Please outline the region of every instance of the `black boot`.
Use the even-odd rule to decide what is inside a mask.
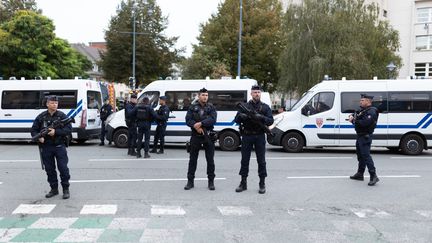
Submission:
[[[150,152],[151,153],[157,153],[157,148],[155,144]]]
[[[157,154],[164,154],[164,145],[162,144],[161,143],[159,151],[158,150]]]
[[[208,179],[208,189],[211,190],[215,190],[214,181],[214,179]]]
[[[364,170],[360,169],[358,169],[358,170],[354,175],[350,176],[350,179],[355,180],[364,181]]]
[[[132,147],[131,152],[131,156],[136,156],[137,154],[134,147],[133,149]]]
[[[247,190],[247,177],[242,177],[241,181],[238,187],[237,187],[235,191],[237,192],[241,192]]]
[[[69,199],[70,197],[70,193],[69,188],[65,188],[64,186],[63,191],[63,197],[61,198],[65,199]]]
[[[189,190],[193,188],[194,186],[194,180],[192,179],[188,179],[188,181],[184,188],[184,190]]]
[[[162,149],[161,149],[156,153],[159,154],[164,154],[164,150]]]
[[[50,198],[59,194],[58,188],[56,187],[51,187],[51,188],[50,192],[45,195],[46,198]]]
[[[145,152],[144,157],[145,158],[150,158],[151,157],[148,152]]]
[[[137,158],[141,158],[142,156],[140,152],[141,151],[137,151],[136,156]]]
[[[377,176],[375,172],[370,172],[370,180],[368,184],[370,186],[374,186],[378,181],[379,183],[379,178]]]
[[[265,183],[265,177],[260,177],[259,188],[259,192],[260,194],[264,194],[266,192]]]
[[[128,152],[127,155],[131,155],[132,151],[132,149],[130,148],[128,148]]]

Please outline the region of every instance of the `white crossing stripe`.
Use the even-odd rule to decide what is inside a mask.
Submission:
[[[54,204],[21,204],[11,213],[14,214],[48,214],[57,206]]]
[[[97,240],[104,231],[104,229],[67,229],[61,233],[54,241],[55,242],[96,242]]]
[[[148,243],[160,242],[179,243],[183,242],[183,237],[184,233],[182,230],[176,229],[145,229],[143,234],[139,242],[150,242]]]
[[[12,228],[8,229],[0,229],[0,242],[9,242],[19,234],[26,229],[24,228]]]
[[[346,179],[350,177],[347,175],[343,176],[299,176],[287,177],[287,179]],[[419,175],[380,175],[377,177],[382,178],[421,178],[421,176]],[[364,176],[365,178],[369,178],[369,176]]]
[[[108,227],[108,229],[118,229],[123,230],[140,229],[144,229],[146,228],[148,223],[151,220],[148,218],[114,218]]]
[[[117,161],[187,161],[190,159],[188,158],[152,158],[154,159],[148,158],[144,158],[140,159],[136,158],[132,159],[122,159],[124,158],[112,159],[107,158],[105,159],[88,159],[89,162],[100,162]]]
[[[351,210],[354,214],[360,218],[368,218],[373,217],[382,218],[386,218],[390,216],[390,214],[384,211],[379,210],[375,209],[351,209]]]
[[[305,210],[302,208],[291,208],[289,209],[288,210],[288,214],[293,216],[294,215],[298,213],[299,212],[301,212]]]
[[[21,163],[32,162],[37,162],[40,160],[0,160],[0,163],[12,163],[17,162]]]
[[[166,206],[156,205],[152,205],[151,208],[151,214],[154,215],[185,215],[185,210],[179,206]]]
[[[221,214],[225,216],[243,216],[252,215],[253,213],[249,207],[235,206],[219,206],[217,207]]]
[[[91,180],[71,180],[68,182],[73,183],[95,183],[114,182],[157,182],[176,181],[187,181],[187,178],[157,178],[153,179],[111,179]],[[199,181],[208,180],[208,178],[196,178],[193,180]],[[226,180],[226,178],[215,178],[215,180]]]
[[[420,210],[415,210],[415,212],[424,217],[432,219],[432,211]]]
[[[4,183],[2,182],[0,182],[0,185]]]
[[[117,211],[117,205],[84,205],[81,211],[80,210],[80,214],[104,214],[102,215],[115,214]]]
[[[397,156],[393,157],[389,157],[392,159],[396,159],[400,160],[398,159],[405,160],[432,160],[432,156],[424,156],[420,157],[416,156],[417,157],[411,156]]]
[[[32,224],[29,228],[44,229],[67,229],[79,218],[64,218],[58,217],[60,218],[39,218],[36,222]]]
[[[323,156],[321,157],[266,157],[266,160],[318,160],[325,159],[342,160],[353,159],[353,157],[337,157]],[[257,159],[255,158],[250,158],[253,159]]]

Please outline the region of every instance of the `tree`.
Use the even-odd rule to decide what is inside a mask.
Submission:
[[[26,11],[20,10],[7,22],[2,25],[0,29],[0,57],[0,73],[4,76],[13,76],[31,78],[39,76],[45,77],[49,76],[53,78],[72,78],[75,76],[84,76],[87,69],[91,67],[91,63],[84,57],[76,51],[72,49],[66,41],[56,37],[54,33],[54,26],[51,20],[43,16],[32,11]]]
[[[161,77],[170,76],[172,64],[178,61],[180,50],[173,48],[178,38],[174,37],[169,38],[165,36],[163,32],[167,27],[167,18],[163,16],[160,7],[156,4],[155,0],[139,0],[135,1],[130,0],[122,0],[116,14],[110,21],[109,29],[105,32],[105,39],[107,43],[107,51],[101,54],[101,65],[106,79],[115,81],[128,82],[128,77],[132,76],[132,50],[133,28],[132,21],[134,12],[136,21],[136,74],[137,84],[144,84]],[[134,2],[136,7],[134,11]]]
[[[263,85],[265,89],[273,90],[278,80],[277,66],[278,56],[282,49],[281,34],[282,8],[279,0],[249,0],[243,2],[242,56],[241,75],[256,79]],[[227,0],[219,5],[218,12],[211,17],[207,23],[201,25],[201,32],[198,38],[199,44],[193,46],[193,52],[191,57],[187,61],[183,63],[183,76],[186,78],[202,78],[216,72],[222,66],[226,67],[226,73],[233,75],[237,75],[238,34],[239,26],[239,0]]]
[[[30,10],[35,12],[42,13],[41,12],[37,7],[35,0],[0,0],[0,23],[3,23],[8,21],[17,11],[22,10]]]
[[[301,93],[307,90],[322,79],[325,73],[334,79],[340,79],[344,76],[348,79],[369,79],[374,76],[387,77],[386,65],[393,60],[399,67],[402,59],[395,53],[399,47],[399,41],[398,32],[391,28],[387,21],[379,19],[379,8],[375,5],[366,5],[364,0],[304,0],[303,5],[289,5],[285,16],[283,29],[286,46],[280,57],[279,63],[280,75],[279,86],[285,91],[295,91]]]

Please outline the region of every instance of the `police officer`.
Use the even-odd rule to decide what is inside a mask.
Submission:
[[[103,105],[100,110],[101,128],[101,133],[100,137],[101,143],[98,145],[103,146],[104,144],[106,131],[105,128],[105,121],[107,120],[108,116],[112,114],[112,107],[109,103],[109,99],[107,98],[106,98]],[[109,144],[111,144],[111,141],[109,141]]]
[[[185,118],[187,126],[191,127],[192,132],[190,142],[190,156],[187,175],[188,181],[184,189],[189,190],[194,187],[194,181],[200,147],[204,147],[207,164],[208,188],[210,190],[215,190],[214,182],[215,174],[214,154],[215,148],[213,141],[212,142],[207,133],[212,130],[217,119],[217,113],[213,105],[208,102],[208,91],[203,87],[199,92],[199,99],[197,103],[190,106]]]
[[[152,153],[163,154],[164,152],[164,138],[170,111],[167,105],[166,104],[167,97],[165,96],[161,96],[159,102],[160,106],[157,112],[157,115],[156,119],[157,125],[156,132],[154,137],[154,141],[153,148],[150,152]],[[157,151],[157,145],[159,140],[160,142],[160,148],[158,152]]]
[[[61,184],[63,189],[63,199],[67,199],[70,197],[69,184],[70,175],[68,165],[68,157],[66,149],[67,137],[72,131],[71,123],[62,127],[56,128],[49,128],[47,136],[40,137],[38,142],[41,144],[42,150],[41,155],[42,159],[51,189],[45,196],[47,199],[59,194],[57,173],[56,168],[56,160],[57,162],[57,168],[60,173]],[[58,100],[56,96],[48,96],[46,105],[48,109],[37,116],[33,123],[31,130],[31,135],[34,136],[40,133],[42,129],[46,128],[52,124],[55,120],[62,120],[68,117],[64,113],[58,110]]]
[[[248,109],[256,112],[255,117],[250,117],[246,114],[239,111],[234,119],[236,123],[240,124],[240,130],[242,138],[241,149],[241,168],[239,174],[241,177],[240,185],[236,188],[236,192],[241,192],[247,189],[247,180],[249,169],[249,163],[252,149],[254,146],[258,164],[258,174],[260,179],[259,184],[259,193],[264,194],[266,190],[265,187],[265,177],[267,177],[265,154],[266,145],[265,132],[262,125],[269,126],[273,123],[272,111],[268,105],[260,101],[261,93],[261,87],[255,84],[251,89],[251,94],[252,98],[246,105]]]
[[[136,146],[137,132],[136,119],[134,111],[134,107],[136,106],[137,102],[137,96],[136,94],[132,94],[130,98],[130,101],[126,104],[125,109],[125,118],[126,124],[128,128],[128,155],[135,156],[136,156],[135,148]]]
[[[152,121],[156,118],[157,115],[153,109],[150,105],[149,99],[148,97],[144,97],[141,103],[138,104],[134,109],[134,114],[136,118],[138,128],[137,151],[136,155],[138,159],[142,157],[141,153],[143,136],[144,138],[144,158],[150,158],[149,151],[150,133],[151,125]]]
[[[374,166],[374,163],[370,154],[370,149],[372,141],[372,135],[376,126],[379,114],[377,109],[372,106],[372,102],[373,96],[365,94],[361,94],[360,105],[361,109],[355,112],[356,113],[349,116],[349,121],[354,124],[357,135],[356,148],[357,158],[359,163],[358,166],[358,171],[352,176],[350,176],[350,179],[363,181],[364,177],[363,175],[367,166],[370,176],[369,186],[374,186],[379,180],[376,174],[376,170]]]

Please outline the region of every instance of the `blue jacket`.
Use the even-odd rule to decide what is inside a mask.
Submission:
[[[217,114],[216,110],[212,104],[208,103],[207,103],[202,106],[198,101],[198,103],[190,106],[185,118],[186,122],[186,124],[190,127],[192,131],[192,135],[199,135],[193,127],[197,122],[201,122],[202,126],[205,130],[209,131],[213,130],[215,124],[217,119]]]

